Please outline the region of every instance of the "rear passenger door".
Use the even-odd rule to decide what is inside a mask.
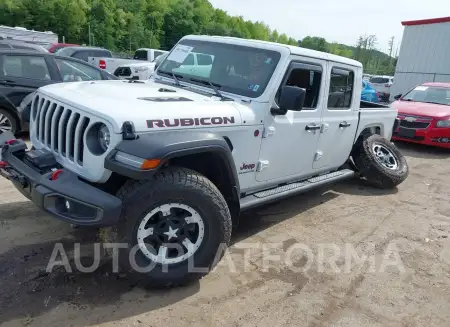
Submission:
[[[5,54],[1,57],[0,82],[1,87],[8,99],[10,104],[14,104],[15,108],[19,106],[24,97],[38,88],[50,84],[55,83],[55,79],[59,81],[59,77],[53,66],[48,60],[48,56],[32,55],[13,54]]]
[[[329,61],[327,69],[328,90],[327,97],[327,102],[322,117],[322,126],[320,134],[319,142],[313,165],[314,169],[334,169],[339,167],[346,162],[352,148],[357,128],[359,113],[360,95],[354,90],[360,90],[360,87],[354,87],[362,80],[356,80],[357,72],[357,68],[343,64],[330,62]]]

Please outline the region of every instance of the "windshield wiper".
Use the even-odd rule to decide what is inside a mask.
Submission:
[[[435,104],[440,105],[445,105],[445,104],[437,102],[429,101],[425,101],[425,103]]]
[[[158,71],[159,73],[164,74],[170,76],[174,79],[176,85],[180,87],[182,87],[182,86],[179,81],[179,79],[182,79],[183,77],[182,75],[176,74],[172,72],[162,71]]]
[[[213,89],[217,96],[221,98],[221,101],[233,101],[233,99],[226,97],[217,89],[217,87],[221,87],[221,85],[216,83],[212,83],[212,82],[208,80],[204,80],[200,79],[191,78],[188,80],[210,86]]]

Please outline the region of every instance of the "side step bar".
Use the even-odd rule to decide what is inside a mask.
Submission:
[[[347,169],[342,170],[319,176],[311,178],[301,182],[297,182],[281,186],[274,188],[249,195],[240,199],[240,209],[242,211],[284,198],[298,193],[302,193],[309,190],[323,185],[342,180],[351,178],[355,175],[354,171]]]

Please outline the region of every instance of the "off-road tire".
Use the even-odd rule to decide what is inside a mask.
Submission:
[[[152,179],[143,181],[129,181],[119,190],[117,195],[123,202],[123,208],[122,215],[118,224],[111,228],[100,230],[100,238],[104,242],[128,243],[128,249],[119,249],[119,266],[132,277],[144,282],[147,286],[159,288],[183,285],[199,279],[211,271],[214,266],[222,257],[226,248],[229,244],[231,235],[232,223],[230,212],[223,196],[214,184],[204,176],[194,171],[184,168],[170,167],[155,175]],[[205,226],[205,236],[199,248],[193,255],[194,267],[207,268],[207,271],[192,271],[189,267],[188,259],[176,264],[167,264],[163,272],[163,266],[159,264],[154,265],[152,271],[141,273],[132,268],[130,259],[131,250],[137,243],[137,229],[144,216],[153,209],[168,202],[182,203],[195,209],[201,216]],[[134,257],[138,265],[142,267],[148,266],[151,260],[140,251],[136,251]]]
[[[352,152],[353,159],[360,175],[368,180],[370,183],[379,188],[388,189],[394,188],[401,183],[408,177],[409,171],[407,161],[394,144],[379,135],[371,135],[362,141],[356,149]],[[375,143],[380,144],[390,150],[397,161],[398,166],[395,170],[387,168],[378,161],[372,148]]]

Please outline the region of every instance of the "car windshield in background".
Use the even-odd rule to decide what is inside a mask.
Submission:
[[[414,89],[406,94],[406,95],[402,97],[401,101],[411,101],[427,103],[432,103],[446,105],[450,105],[450,89],[438,87],[419,86]]]
[[[157,72],[158,75],[167,76],[175,75],[179,81],[187,82],[208,87],[207,83],[202,83],[202,81],[211,82],[217,90],[254,98],[259,97],[264,91],[281,57],[279,52],[270,50],[213,42],[193,40],[183,40],[175,47],[162,63]]]
[[[380,84],[389,83],[389,78],[375,77],[371,78],[370,78],[369,82],[371,83]]]

